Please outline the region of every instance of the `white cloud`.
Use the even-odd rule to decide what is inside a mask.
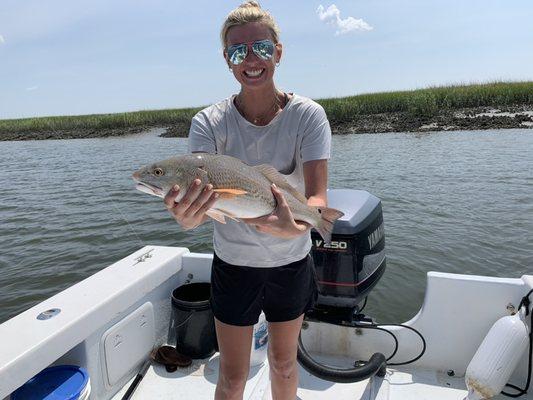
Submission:
[[[0,44],[4,44],[5,42],[5,40],[3,36],[1,34],[0,37]]]
[[[320,20],[328,24],[333,26],[337,29],[334,35],[339,35],[348,33],[354,31],[368,31],[374,29],[368,23],[361,19],[357,19],[350,16],[342,20],[340,16],[340,11],[334,3],[325,10],[321,4],[317,9],[317,13]]]
[[[29,87],[24,90],[28,91],[33,91],[39,88],[37,87],[39,86],[31,86],[33,87]]]

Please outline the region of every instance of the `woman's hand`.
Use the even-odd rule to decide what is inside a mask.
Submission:
[[[205,222],[207,218],[206,211],[212,207],[218,198],[218,194],[213,191],[213,187],[210,183],[202,189],[200,180],[196,179],[191,185],[182,199],[177,204],[175,200],[180,190],[179,186],[175,185],[167,194],[164,198],[164,204],[177,222],[186,230],[192,229]]]
[[[256,218],[243,218],[242,221],[248,224],[255,225],[255,228],[260,232],[283,238],[292,238],[304,234],[312,226],[302,221],[295,222],[292,213],[282,193],[276,185],[272,184],[271,189],[276,199],[277,205],[274,211],[269,215]]]

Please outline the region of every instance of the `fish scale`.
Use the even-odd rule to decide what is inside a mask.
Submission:
[[[255,217],[265,215],[273,211],[276,205],[276,200],[270,188],[271,183],[263,174],[253,167],[252,168],[241,161],[232,157],[228,157],[226,168],[221,169],[212,163],[219,164],[219,158],[205,157],[205,168],[207,172],[208,182],[212,184],[215,189],[221,188],[242,189],[246,191],[246,194],[238,196],[230,202],[222,200],[222,204],[218,204],[217,208],[231,210],[233,214],[241,210],[248,209],[249,206],[254,206],[257,212],[246,217]],[[282,187],[280,188],[295,218],[309,223],[314,225],[321,218],[319,212],[296,199]],[[261,203],[262,207],[258,207],[258,201]]]

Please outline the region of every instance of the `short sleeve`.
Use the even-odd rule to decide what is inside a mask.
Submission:
[[[196,152],[216,153],[216,142],[213,130],[205,111],[201,111],[195,115],[192,120],[188,138],[188,149],[189,153]]]
[[[313,104],[316,106],[311,109],[310,115],[305,126],[301,146],[301,156],[303,162],[314,160],[326,159],[330,159],[331,137],[331,130],[330,125],[323,107],[316,103]]]

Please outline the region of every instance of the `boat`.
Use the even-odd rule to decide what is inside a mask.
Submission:
[[[346,214],[336,223],[332,242],[326,243],[313,231],[313,250],[320,290],[317,306],[306,314],[299,342],[299,400],[329,399],[390,400],[447,400],[492,398],[499,399],[507,398],[498,391],[517,393],[531,378],[531,318],[529,296],[533,290],[533,275],[508,278],[429,272],[424,300],[419,312],[410,320],[398,325],[381,325],[363,313],[367,295],[386,271],[385,232],[379,198],[361,190],[340,189],[328,191],[329,206],[341,209]],[[71,398],[110,399],[148,399],[213,399],[218,375],[219,354],[216,350],[205,357],[193,359],[191,364],[171,372],[162,364],[151,361],[154,351],[164,345],[176,346],[175,310],[171,300],[175,290],[186,285],[209,282],[212,254],[195,253],[184,247],[148,245],[10,319],[0,325],[0,399],[21,399],[20,391],[43,372],[62,366],[79,367],[84,374],[85,393]],[[256,400],[271,400],[268,360],[251,367],[243,399]],[[533,394],[525,393],[520,398],[533,400]],[[515,387],[502,387],[507,382]]]

